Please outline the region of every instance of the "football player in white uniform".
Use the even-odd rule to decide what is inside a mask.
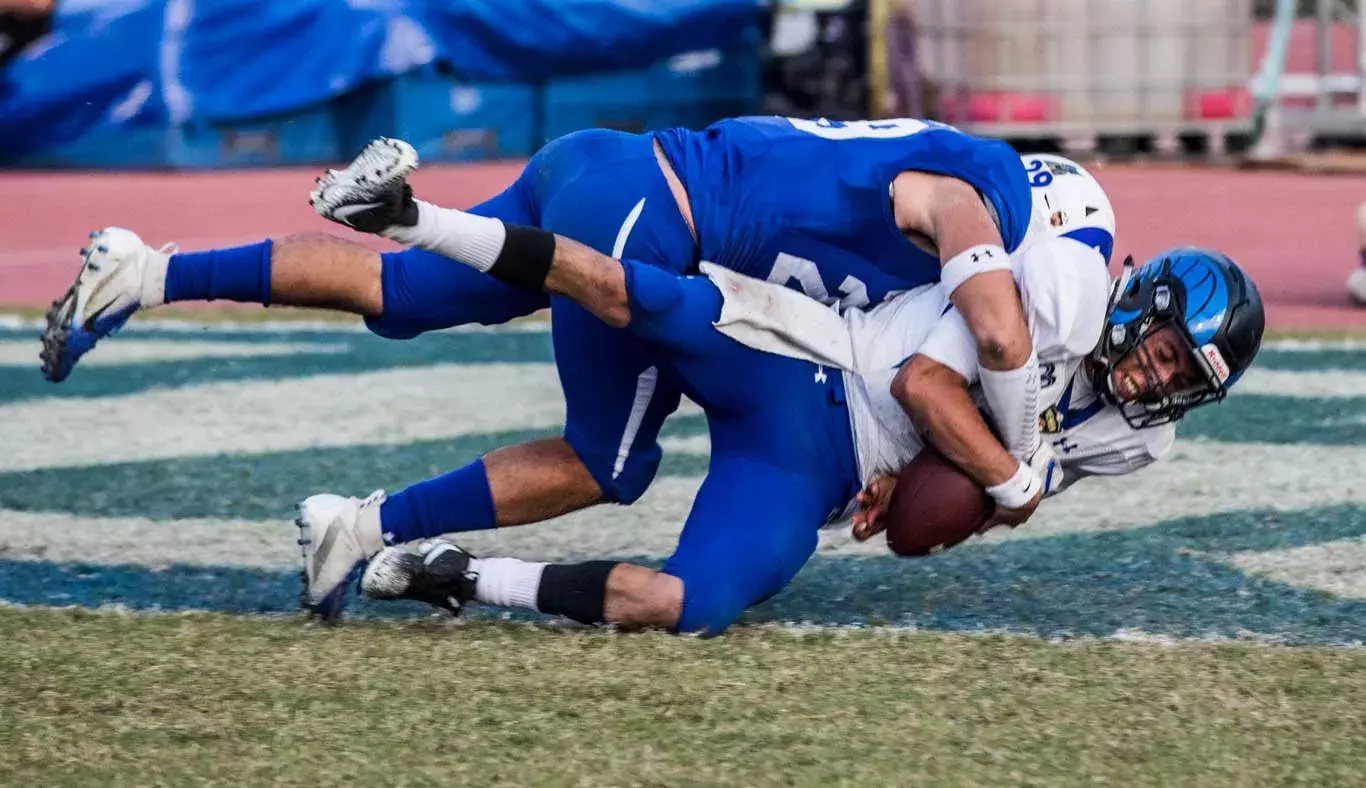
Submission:
[[[362,588],[375,599],[415,598],[457,612],[468,602],[525,607],[582,621],[715,634],[725,630],[744,609],[779,592],[811,556],[820,526],[852,516],[863,539],[878,529],[877,507],[889,477],[915,456],[926,438],[985,487],[998,504],[997,522],[1015,524],[1027,518],[1040,499],[1088,475],[1132,472],[1170,449],[1176,421],[1191,407],[1222,399],[1251,363],[1260,344],[1264,320],[1257,289],[1233,262],[1217,252],[1192,248],[1163,253],[1111,284],[1102,254],[1066,230],[1070,211],[1094,207],[1095,197],[1071,206],[1056,192],[1035,197],[1062,217],[1039,213],[1048,228],[1011,261],[1045,378],[1036,411],[1055,452],[1025,452],[1050,458],[1038,466],[1011,455],[992,431],[972,395],[979,372],[971,334],[938,284],[917,288],[869,311],[840,314],[793,291],[704,263],[702,276],[680,277],[649,266],[606,257],[573,241],[535,228],[497,225],[479,245],[497,249],[495,271],[510,283],[570,297],[610,325],[627,329],[649,345],[661,366],[707,414],[712,444],[711,464],[675,550],[661,571],[611,560],[551,565],[512,558],[478,558],[440,538],[384,548],[376,518],[335,518],[305,541],[344,539],[370,547]],[[463,263],[468,240],[435,250]],[[1095,181],[1069,161],[1066,174],[1089,186]]]

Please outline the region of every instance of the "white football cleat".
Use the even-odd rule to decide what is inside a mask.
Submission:
[[[347,588],[354,579],[358,577],[366,562],[385,547],[380,527],[379,510],[386,497],[384,490],[377,490],[364,499],[328,494],[314,495],[297,504],[297,524],[304,566],[301,606],[328,621],[340,618]]]
[[[381,137],[370,142],[348,166],[341,170],[327,170],[316,182],[316,187],[310,195],[310,204],[318,214],[329,220],[365,233],[379,233],[393,226],[414,226],[418,220],[418,208],[406,179],[418,167],[418,154],[410,144],[401,140]]]
[[[164,300],[165,275],[170,255],[178,251],[172,243],[157,250],[147,245],[132,231],[117,227],[108,227],[91,233],[89,246],[81,251],[82,265],[76,279],[63,297],[53,303],[46,315],[46,325],[42,340],[42,372],[49,381],[60,382],[66,379],[79,359],[93,348],[97,341],[118,331],[140,307],[160,305]]]

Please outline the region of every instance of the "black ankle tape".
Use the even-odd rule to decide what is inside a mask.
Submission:
[[[496,279],[520,288],[540,292],[543,288],[554,258],[555,244],[555,234],[542,229],[509,223],[505,225],[506,234],[502,249],[488,273]]]
[[[608,575],[619,562],[599,560],[569,565],[563,564],[550,564],[544,568],[537,593],[537,609],[541,612],[563,616],[583,624],[599,624],[604,622],[604,611]]]

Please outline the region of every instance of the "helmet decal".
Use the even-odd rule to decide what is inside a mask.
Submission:
[[[1069,159],[1054,154],[1028,154],[1021,157],[1030,180],[1034,216],[1030,229],[1036,238],[1042,235],[1069,237],[1098,250],[1108,264],[1113,251],[1115,228],[1114,213],[1108,197],[1098,181],[1080,165]]]

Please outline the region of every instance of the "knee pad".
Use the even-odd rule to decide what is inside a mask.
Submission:
[[[633,315],[640,313],[655,314],[666,312],[678,306],[682,302],[684,295],[681,282],[677,275],[643,263],[623,259],[622,263],[625,274],[625,281],[630,309]]]

